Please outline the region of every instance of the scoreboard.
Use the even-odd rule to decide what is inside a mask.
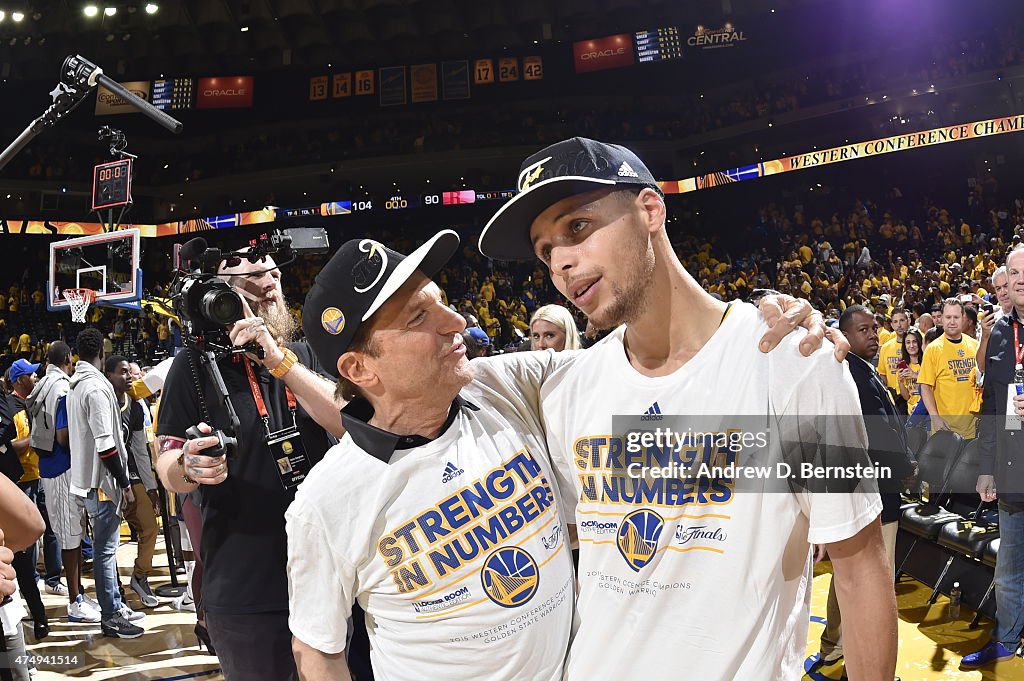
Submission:
[[[483,191],[468,189],[424,193],[417,195],[394,193],[379,195],[375,198],[367,196],[359,199],[332,201],[313,206],[299,207],[274,207],[276,220],[315,217],[325,217],[370,212],[377,210],[394,211],[402,211],[413,208],[428,208],[457,205],[473,204],[482,202],[511,199],[517,192],[512,189]]]
[[[651,30],[639,31],[634,34],[634,43],[636,58],[639,63],[664,61],[683,58],[683,54],[679,31],[678,27],[664,27]]]
[[[195,84],[193,78],[176,78],[174,79],[162,79],[153,81],[151,92],[151,103],[157,108],[165,111],[170,110],[184,110],[191,109],[195,102]]]

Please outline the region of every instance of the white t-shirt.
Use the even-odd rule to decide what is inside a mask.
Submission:
[[[436,440],[411,449],[396,449],[387,463],[356,444],[350,431],[312,470],[287,512],[290,629],[299,640],[326,653],[339,653],[345,648],[352,601],[357,600],[366,612],[372,664],[377,681],[561,680],[571,629],[574,584],[571,557],[555,500],[557,495],[535,403],[530,407],[520,398],[504,399],[474,383],[460,393],[471,405],[456,402],[457,416]]]
[[[529,394],[539,390],[551,456],[563,490],[576,489],[562,512],[573,510],[581,543],[577,613],[565,679],[572,681],[676,681],[682,677],[710,681],[799,679],[805,652],[812,567],[810,544],[848,539],[880,515],[881,503],[876,491],[836,494],[797,492],[745,493],[716,487],[703,494],[670,494],[668,484],[633,504],[607,471],[592,470],[593,463],[621,453],[621,440],[615,434],[612,415],[791,415],[842,414],[840,432],[828,436],[859,450],[867,444],[856,387],[845,364],[834,361],[829,343],[808,359],[799,354],[800,333],[790,334],[775,351],[763,355],[755,345],[767,329],[755,307],[736,303],[716,333],[688,363],[669,376],[649,378],[634,370],[625,353],[622,327],[589,350],[576,353],[516,353],[476,365],[478,380]]]

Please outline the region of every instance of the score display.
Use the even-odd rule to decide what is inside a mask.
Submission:
[[[634,34],[634,47],[637,61],[641,63],[663,61],[682,58],[683,54],[679,31],[678,27],[664,27],[651,30],[639,31]]]
[[[127,158],[107,163],[100,164],[94,167],[92,199],[92,210],[97,210],[119,206],[132,204],[131,191],[132,163],[131,158]]]
[[[445,206],[471,204],[488,201],[505,200],[512,198],[516,193],[514,189],[481,191],[470,189],[463,189],[439,192],[428,192],[415,196],[400,194],[384,194],[385,199],[365,197],[360,199],[334,201],[322,203],[317,206],[297,207],[274,207],[275,219],[280,220],[286,219],[335,216],[356,213],[371,212],[375,210],[400,211],[412,208],[429,208]]]
[[[151,89],[151,103],[157,108],[165,111],[170,110],[187,110],[193,108],[195,97],[195,89],[194,78],[176,78],[174,79],[163,79],[153,81]]]

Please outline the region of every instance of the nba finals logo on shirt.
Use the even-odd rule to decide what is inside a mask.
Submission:
[[[617,535],[617,543],[620,553],[627,563],[634,571],[638,571],[650,563],[657,550],[658,542],[664,527],[664,520],[660,515],[648,509],[640,509],[629,514],[621,522]]]
[[[485,560],[481,574],[481,581],[486,594],[497,605],[508,608],[517,607],[529,601],[537,591],[539,580],[539,570],[536,562],[524,549],[512,546],[499,549],[490,554]]]
[[[333,335],[339,335],[344,328],[345,324],[345,318],[343,313],[337,308],[333,307],[329,307],[322,312],[321,319],[321,323],[324,329],[329,333]]]

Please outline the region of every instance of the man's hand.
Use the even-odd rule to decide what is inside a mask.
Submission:
[[[147,490],[147,495],[149,498],[155,512],[159,515],[160,511],[160,504],[159,495],[157,490],[153,489],[154,490]]]
[[[828,557],[827,545],[823,544],[816,544],[812,545],[813,553],[813,561],[815,565]]]
[[[202,437],[186,441],[182,447],[184,471],[189,478],[202,485],[217,485],[222,483],[227,479],[228,473],[227,461],[225,456],[207,456],[201,452],[217,445],[219,440],[215,437]],[[196,427],[202,432],[207,434],[212,432],[212,428],[203,422]]]
[[[934,431],[947,431],[951,430],[948,424],[940,416],[934,415],[931,417],[932,427]]]
[[[988,502],[995,501],[997,497],[997,492],[995,484],[994,476],[990,475],[979,475],[976,486],[976,490],[979,494],[983,502]]]
[[[254,314],[244,296],[238,296],[242,299],[244,318],[234,323],[229,331],[229,336],[234,346],[242,346],[254,342],[258,343],[263,349],[264,355],[262,360],[251,353],[247,353],[247,357],[254,361],[266,364],[270,368],[276,367],[284,358],[284,354],[269,330],[264,320]]]
[[[131,487],[126,487],[122,489],[123,498],[126,504],[130,507],[136,502],[135,498],[134,493]]]
[[[994,313],[986,313],[983,309],[979,313],[979,323],[983,329],[983,335],[987,336],[993,328],[996,320],[996,315]]]
[[[14,552],[9,548],[2,545],[4,540],[3,530],[0,528],[0,600],[12,595],[16,590],[16,573],[12,565],[14,558]]]
[[[821,346],[822,340],[826,335],[835,346],[834,354],[837,361],[843,361],[849,350],[849,343],[842,334],[825,326],[821,313],[813,309],[808,301],[783,294],[775,294],[766,296],[758,301],[758,307],[770,329],[760,340],[759,347],[762,352],[768,352],[775,348],[782,339],[798,327],[807,329],[807,335],[800,343],[800,353],[808,357]]]

